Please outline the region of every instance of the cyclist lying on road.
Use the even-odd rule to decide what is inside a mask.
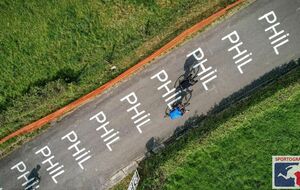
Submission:
[[[185,112],[188,112],[188,109],[187,111],[182,103],[178,103],[180,104],[175,105],[169,113],[168,116],[173,120],[179,118],[183,116]]]

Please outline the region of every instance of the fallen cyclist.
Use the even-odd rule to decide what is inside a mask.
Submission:
[[[173,107],[170,111],[170,112],[166,114],[168,116],[173,120],[181,117],[187,112],[190,110],[186,110],[185,106],[181,103],[177,103],[179,104],[174,104],[176,105],[172,106]]]

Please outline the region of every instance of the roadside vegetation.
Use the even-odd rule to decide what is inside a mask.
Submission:
[[[205,189],[209,190],[214,189],[271,189],[272,185],[272,155],[298,155],[300,151],[298,144],[300,131],[300,68],[299,65],[296,69],[274,81],[261,89],[257,90],[249,97],[240,101],[221,112],[216,115],[210,116],[198,123],[198,127],[190,130],[178,140],[168,145],[166,149],[159,153],[148,158],[141,163],[139,167],[139,171],[141,179],[138,189],[175,189]],[[126,184],[123,181],[112,189],[126,189]]]
[[[1,0],[0,5],[0,66],[0,137],[1,138],[73,101],[110,80],[154,51],[185,29],[235,1],[233,0],[188,0],[184,1],[178,0],[169,1],[163,0],[130,0],[126,1],[118,0],[113,1],[101,0],[74,1],[60,0],[41,1]],[[15,139],[1,146],[0,153],[5,151],[9,144],[15,143]],[[111,70],[115,65],[116,69]]]

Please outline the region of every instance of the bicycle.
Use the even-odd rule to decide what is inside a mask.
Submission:
[[[196,80],[197,74],[199,70],[199,67],[195,67],[197,68],[194,68],[190,71],[189,71],[188,75],[186,74],[181,75],[175,82],[175,83],[174,87],[179,90],[182,91],[187,91],[185,90],[193,91],[189,88],[198,82],[198,80]]]

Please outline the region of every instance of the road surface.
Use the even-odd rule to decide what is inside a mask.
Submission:
[[[300,56],[300,0],[258,0],[248,7],[212,29],[198,35],[187,41],[179,47],[152,62],[144,69],[120,84],[59,120],[45,133],[20,148],[0,161],[0,188],[7,189],[32,189],[31,186],[40,189],[103,189],[110,178],[119,170],[145,154],[147,141],[152,137],[166,138],[172,135],[177,126],[181,126],[190,117],[206,113],[223,99],[242,88],[269,71]],[[164,113],[169,104],[174,100],[183,96],[177,88],[173,89],[178,78],[184,74],[188,75],[192,67],[198,74],[198,81],[193,87],[189,108],[190,112],[186,113],[182,118],[175,120],[164,118]]]

